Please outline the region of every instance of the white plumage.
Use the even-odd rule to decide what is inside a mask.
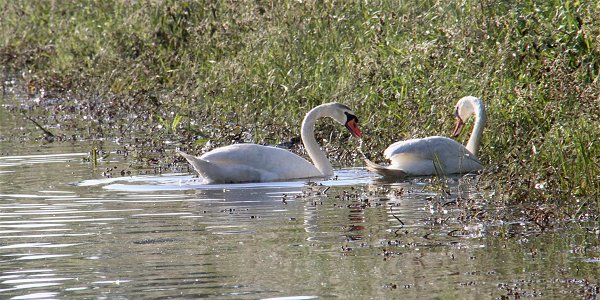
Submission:
[[[464,121],[474,114],[476,119],[473,131],[466,147],[452,139],[445,137],[437,136],[401,141],[391,144],[384,152],[384,157],[390,161],[390,166],[382,166],[365,159],[367,169],[388,178],[399,178],[410,176],[438,175],[460,173],[467,173],[483,169],[482,163],[477,159],[477,154],[481,137],[486,120],[485,109],[483,104],[479,98],[468,96],[458,100],[455,112],[457,122],[453,135],[457,136],[464,125]]]
[[[316,177],[325,177],[333,175],[333,169],[325,154],[320,148],[314,137],[314,127],[317,119],[323,117],[330,117],[340,123],[345,125],[354,136],[360,138],[361,133],[357,126],[358,120],[350,108],[338,103],[328,103],[316,107],[307,113],[302,124],[301,136],[307,152],[313,161],[314,165],[305,159],[284,149],[254,144],[236,144],[215,149],[199,157],[194,156],[178,151],[187,160],[207,183],[264,182]]]
[[[295,178],[318,177],[323,175],[315,166],[303,158],[283,149],[279,148],[254,144],[236,144],[219,148],[197,157],[181,152],[180,153],[208,183],[243,182],[264,182]]]

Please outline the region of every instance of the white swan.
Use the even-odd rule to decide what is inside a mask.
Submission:
[[[435,136],[418,139],[413,139],[397,142],[389,146],[384,152],[384,157],[392,162],[389,166],[382,166],[365,159],[366,165],[368,170],[389,178],[402,178],[408,176],[416,176],[435,175],[473,172],[484,168],[477,158],[477,154],[486,119],[485,106],[478,97],[468,96],[460,99],[456,105],[455,114],[457,121],[453,133],[454,137],[458,136],[466,120],[473,114],[475,115],[475,124],[466,147],[452,139],[440,136]]]
[[[321,117],[330,117],[341,124],[344,124],[353,136],[361,139],[362,135],[357,125],[358,120],[353,111],[345,105],[337,103],[326,103],[318,106],[309,111],[302,122],[301,135],[302,140],[308,154],[314,163],[314,165],[305,159],[284,149],[254,144],[237,144],[218,148],[197,157],[178,151],[194,168],[204,179],[206,183],[262,182],[317,177],[327,177],[333,175],[333,169],[326,155],[321,149],[314,136],[314,129],[316,120]]]

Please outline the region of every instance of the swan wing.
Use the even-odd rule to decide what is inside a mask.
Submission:
[[[197,172],[209,182],[213,183],[218,182],[246,182],[269,181],[278,181],[290,179],[316,177],[324,176],[312,164],[305,159],[284,149],[273,147],[254,144],[236,144],[213,150],[199,157],[194,157],[191,161],[189,155],[184,157],[193,165]]]
[[[384,152],[384,156],[392,162],[390,167],[402,170],[411,175],[431,175],[443,173],[447,174],[456,173],[465,173],[481,169],[482,166],[478,159],[461,144],[447,137],[435,136],[425,138],[413,139],[397,142],[389,146]]]

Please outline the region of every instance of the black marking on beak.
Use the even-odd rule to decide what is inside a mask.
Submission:
[[[358,122],[359,122],[358,118],[354,115],[347,112],[343,112],[347,115],[347,120],[345,124],[345,127],[349,130],[352,135],[358,138],[362,138],[362,134],[359,129],[358,126]]]

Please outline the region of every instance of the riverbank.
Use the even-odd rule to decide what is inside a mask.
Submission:
[[[600,24],[600,10],[594,1],[545,1],[516,4],[493,1],[428,1],[417,4],[387,1],[377,4],[300,1],[223,3],[218,1],[91,1],[62,3],[29,0],[3,3],[0,53],[5,81],[3,90],[29,96],[4,105],[14,113],[23,113],[58,136],[75,133],[79,139],[100,136],[127,139],[146,153],[158,153],[174,144],[198,153],[216,146],[242,141],[277,144],[298,136],[302,114],[321,102],[336,101],[349,105],[357,112],[365,136],[363,149],[372,159],[381,160],[383,149],[392,142],[407,138],[451,134],[454,103],[463,95],[479,95],[487,104],[488,116],[480,156],[487,167],[482,177],[483,185],[501,191],[506,201],[545,203],[548,211],[560,206],[562,217],[576,218],[584,212],[597,211],[600,161]],[[361,165],[354,143],[346,142],[348,135],[330,122],[318,125],[317,134],[341,165]],[[465,133],[458,138],[463,143],[469,137]],[[162,155],[158,161],[177,159]]]

